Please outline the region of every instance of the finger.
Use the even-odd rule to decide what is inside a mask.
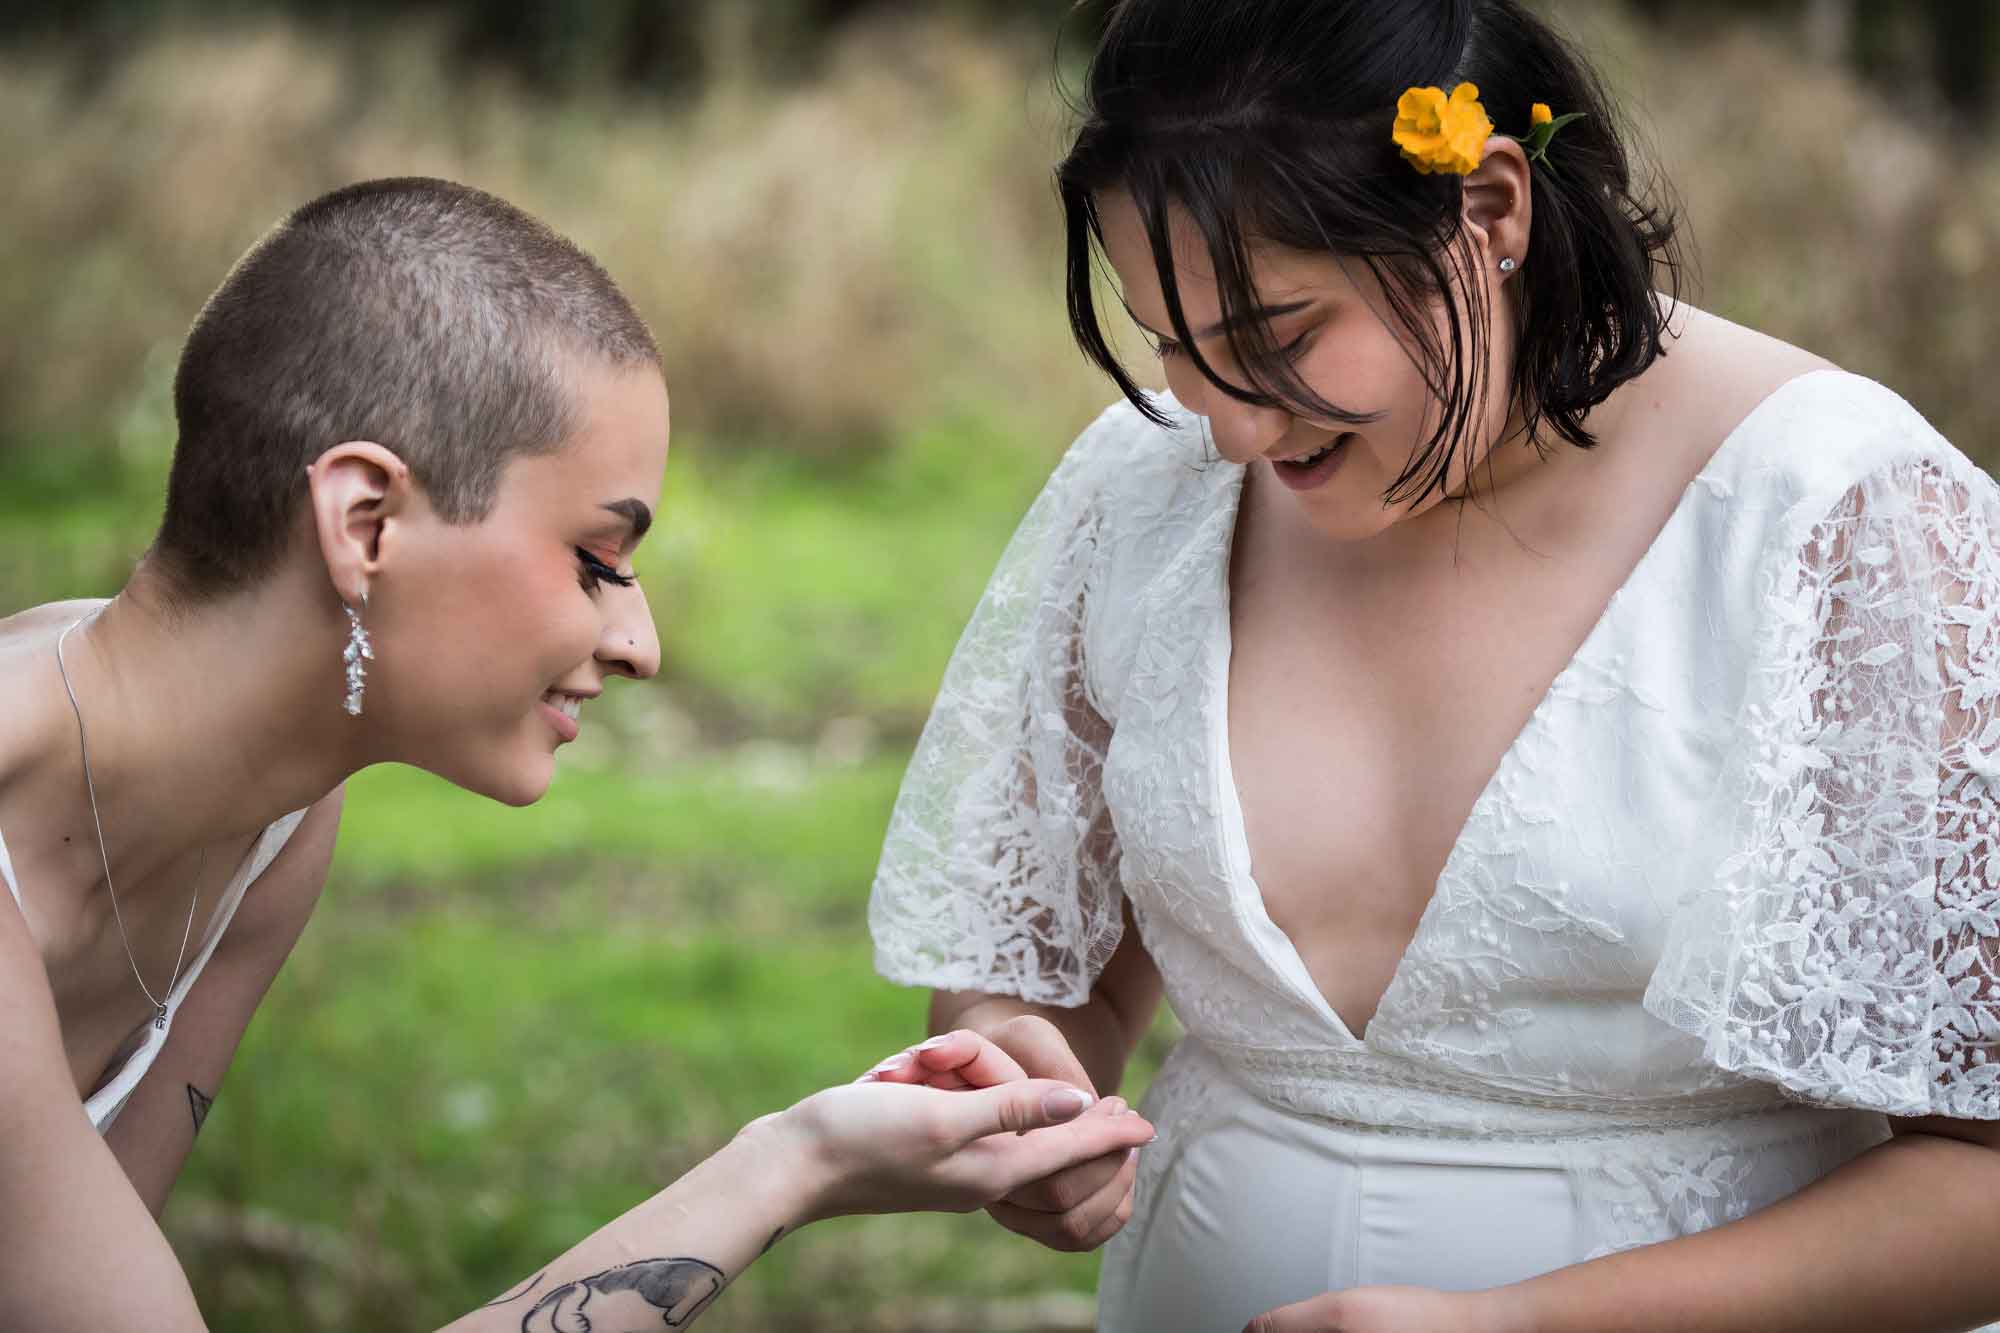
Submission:
[[[1004,1200],[989,1205],[988,1212],[1005,1227],[1061,1252],[1088,1252],[1111,1238],[1131,1216],[1132,1181],[1136,1172],[1136,1153],[1128,1148],[1125,1155],[1128,1167],[1098,1194],[1063,1213],[1049,1213],[1021,1207]]]
[[[924,1086],[935,1089],[947,1091],[956,1091],[969,1089],[975,1086],[966,1082],[955,1070],[929,1074],[924,1078]]]
[[[1041,1212],[1062,1213],[1095,1196],[1108,1187],[1126,1165],[1126,1150],[1118,1149],[1042,1178],[1031,1181],[1006,1196],[1009,1203]]]
[[[1132,1195],[1137,1169],[1138,1149],[1126,1149],[1123,1162],[1108,1182],[1083,1201],[1062,1213],[1063,1235],[1076,1239],[1080,1250],[1093,1249],[1111,1236],[1122,1222],[1113,1222],[1122,1207],[1129,1217],[1128,1205]]]
[[[1117,1201],[1111,1213],[1086,1240],[1084,1246],[1085,1250],[1096,1250],[1113,1238],[1130,1221],[1135,1203],[1135,1194],[1129,1187]]]
[[[1028,1131],[1062,1125],[1081,1116],[1097,1099],[1075,1086],[1048,1079],[1022,1079],[952,1098],[947,1109],[950,1124],[963,1144],[1007,1131],[1025,1135]]]
[[[1118,1116],[1089,1116],[1023,1136],[997,1136],[975,1145],[984,1152],[980,1178],[995,1199],[1005,1199],[1029,1183],[1105,1155],[1144,1145],[1156,1137],[1152,1125],[1136,1112]],[[959,1094],[954,1100],[968,1100],[989,1095],[995,1090]]]
[[[1328,1308],[1329,1296],[1321,1296],[1269,1311],[1256,1317],[1246,1328],[1244,1333],[1326,1333],[1334,1328]]]
[[[915,1048],[914,1057],[925,1069],[935,1072],[954,1071],[968,1086],[987,1087],[1027,1078],[1027,1071],[1001,1048],[986,1038],[968,1029],[959,1029],[933,1038]]]
[[[857,1083],[878,1081],[888,1083],[911,1084],[923,1082],[927,1072],[915,1059],[914,1048],[908,1048],[886,1058],[855,1080]]]
[[[1095,1085],[1058,1028],[1047,1020],[1034,1015],[1023,1015],[1002,1024],[991,1032],[991,1040],[1017,1062],[1030,1077],[1058,1079],[1096,1094]]]
[[[1019,1208],[1002,1200],[989,1204],[986,1211],[1004,1228],[1058,1252],[1074,1253],[1083,1251],[1082,1239],[1065,1233],[1062,1215]]]

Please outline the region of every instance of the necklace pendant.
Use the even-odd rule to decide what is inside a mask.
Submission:
[[[166,1005],[160,1003],[156,1008],[153,1027],[164,1031],[167,1025],[168,1009]]]

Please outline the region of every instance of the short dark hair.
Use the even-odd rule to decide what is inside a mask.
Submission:
[[[1445,410],[1438,429],[1386,491],[1385,501],[1416,500],[1441,487],[1485,399],[1485,310],[1473,309],[1471,344],[1463,346],[1449,267],[1468,274],[1472,253],[1461,226],[1462,177],[1420,173],[1402,157],[1390,134],[1399,97],[1409,87],[1475,83],[1500,132],[1526,135],[1534,102],[1585,117],[1564,126],[1532,173],[1533,226],[1517,281],[1523,294],[1511,395],[1535,439],[1543,422],[1574,445],[1593,445],[1583,416],[1660,356],[1666,317],[1653,288],[1660,273],[1677,300],[1681,273],[1676,220],[1663,180],[1637,186],[1621,128],[1600,80],[1574,47],[1515,0],[1117,0],[1089,70],[1081,127],[1056,177],[1066,216],[1069,319],[1081,348],[1143,413],[1161,417],[1110,349],[1092,293],[1096,252],[1103,242],[1096,195],[1109,188],[1129,191],[1147,228],[1174,332],[1202,374],[1236,399],[1354,425],[1369,419],[1323,399],[1300,379],[1261,318],[1249,271],[1252,241],[1359,258],[1376,277]],[[1199,229],[1213,260],[1224,318],[1234,320],[1229,343],[1249,385],[1226,384],[1196,349],[1173,279],[1168,210],[1177,204]],[[1444,347],[1425,315],[1429,302],[1442,301],[1452,342]]]
[[[568,373],[579,365],[659,365],[658,348],[642,319],[603,269],[581,249],[523,211],[486,192],[439,179],[401,178],[356,183],[315,199],[291,213],[241,258],[196,318],[182,352],[173,388],[178,431],[163,522],[153,548],[177,594],[197,603],[265,574],[282,552],[306,483],[304,468],[324,450],[345,440],[372,440],[398,453],[442,519],[458,524],[487,516],[509,459],[558,451],[575,428],[577,409]]]

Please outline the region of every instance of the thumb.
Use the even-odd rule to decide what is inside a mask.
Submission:
[[[950,1109],[958,1118],[956,1126],[965,1142],[1004,1132],[1025,1133],[1030,1130],[1066,1123],[1078,1117],[1097,1100],[1090,1094],[1070,1084],[1050,1079],[1023,1079],[981,1090],[951,1093]]]

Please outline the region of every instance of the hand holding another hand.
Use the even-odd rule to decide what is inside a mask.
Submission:
[[[1060,1252],[1092,1251],[1113,1237],[1131,1216],[1137,1160],[1132,1148],[1150,1140],[1153,1131],[1147,1126],[1145,1137],[1090,1158],[1066,1163],[1060,1168],[1025,1182],[985,1207],[1000,1225]],[[944,1034],[887,1061],[863,1077],[878,1081],[950,1089],[996,1088],[1021,1079],[1055,1079],[1090,1090],[1090,1079],[1058,1028],[1042,1018],[1025,1014],[995,1028],[989,1038],[965,1029]],[[1134,1121],[1147,1124],[1118,1097],[1099,1100],[1085,1114],[1084,1120]]]
[[[829,1088],[746,1128],[745,1135],[801,1162],[809,1201],[805,1221],[844,1214],[912,1211],[966,1211],[993,1204],[1032,1183],[1096,1161],[1124,1160],[1133,1148],[1155,1136],[1151,1124],[1118,1105],[1116,1114],[1077,1086],[1050,1078],[1027,1078],[1005,1053],[968,1031],[929,1047],[903,1069],[925,1068],[926,1075],[902,1080],[867,1076],[849,1086]]]

